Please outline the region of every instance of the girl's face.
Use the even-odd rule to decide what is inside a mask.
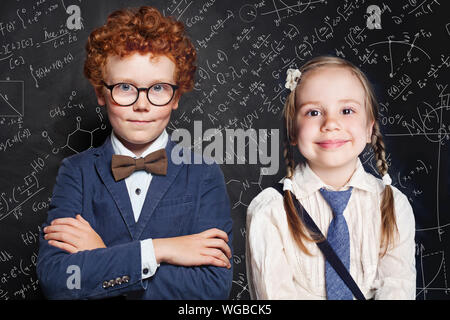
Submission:
[[[347,68],[334,66],[325,66],[308,72],[302,77],[296,90],[297,124],[297,141],[299,149],[308,162],[309,166],[316,172],[322,172],[332,169],[343,169],[352,172],[356,168],[357,158],[371,140],[373,121],[369,121],[365,103],[365,93],[362,85],[357,77]]]
[[[171,111],[177,109],[179,99],[176,94],[168,105],[162,106],[155,106],[150,103],[145,92],[140,92],[139,97],[133,105],[125,107],[120,106],[115,103],[111,97],[110,91],[105,87],[96,92],[99,105],[106,105],[109,119],[115,133],[118,138],[127,148],[138,156],[160,135],[167,125],[170,119]],[[108,57],[104,72],[104,82],[109,85],[120,83],[129,83],[134,85],[139,88],[144,87],[149,87],[156,83],[165,83],[176,84],[174,77],[176,67],[173,61],[165,56],[154,56],[149,53],[143,55],[135,52],[134,54],[121,58],[117,56],[112,56]]]

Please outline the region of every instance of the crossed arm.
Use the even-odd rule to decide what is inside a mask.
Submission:
[[[214,228],[195,234],[170,238],[153,239],[153,244],[155,252],[155,257],[158,264],[163,262],[175,265],[186,266],[195,266],[208,265],[231,268],[230,260],[231,258],[231,251],[228,245],[228,235],[223,231],[216,228]],[[101,238],[90,225],[81,215],[77,215],[76,218],[60,218],[52,221],[51,225],[44,228],[44,239],[49,241],[50,245],[72,253],[100,248],[106,248],[106,246]]]

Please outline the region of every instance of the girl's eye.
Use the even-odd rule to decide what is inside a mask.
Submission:
[[[311,110],[306,113],[307,116],[311,116],[316,117],[314,116],[318,116],[322,113],[318,110]]]
[[[343,109],[342,113],[345,115],[351,114],[355,112],[354,111],[352,108],[347,108]]]

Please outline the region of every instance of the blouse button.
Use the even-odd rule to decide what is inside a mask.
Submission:
[[[141,191],[140,187],[139,189],[138,187],[135,191],[136,195],[140,195]]]

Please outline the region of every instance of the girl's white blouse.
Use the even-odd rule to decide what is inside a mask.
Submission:
[[[344,213],[350,233],[350,273],[367,299],[415,299],[416,291],[415,246],[415,221],[412,208],[406,196],[395,187],[391,186],[393,190],[398,237],[393,248],[389,249],[384,256],[380,258],[380,231],[381,215],[380,208],[381,196],[384,186],[381,180],[366,172],[358,158],[357,168],[349,181],[341,190],[353,186],[352,194]],[[252,299],[326,299],[325,282],[325,259],[315,243],[304,241],[312,256],[309,256],[300,250],[292,238],[288,225],[281,194],[273,188],[267,188],[251,201],[247,211],[246,261],[250,295]],[[295,168],[293,179],[293,193],[310,215],[325,236],[332,217],[332,211],[318,190],[323,187],[333,190],[333,188],[323,183],[307,164]]]

